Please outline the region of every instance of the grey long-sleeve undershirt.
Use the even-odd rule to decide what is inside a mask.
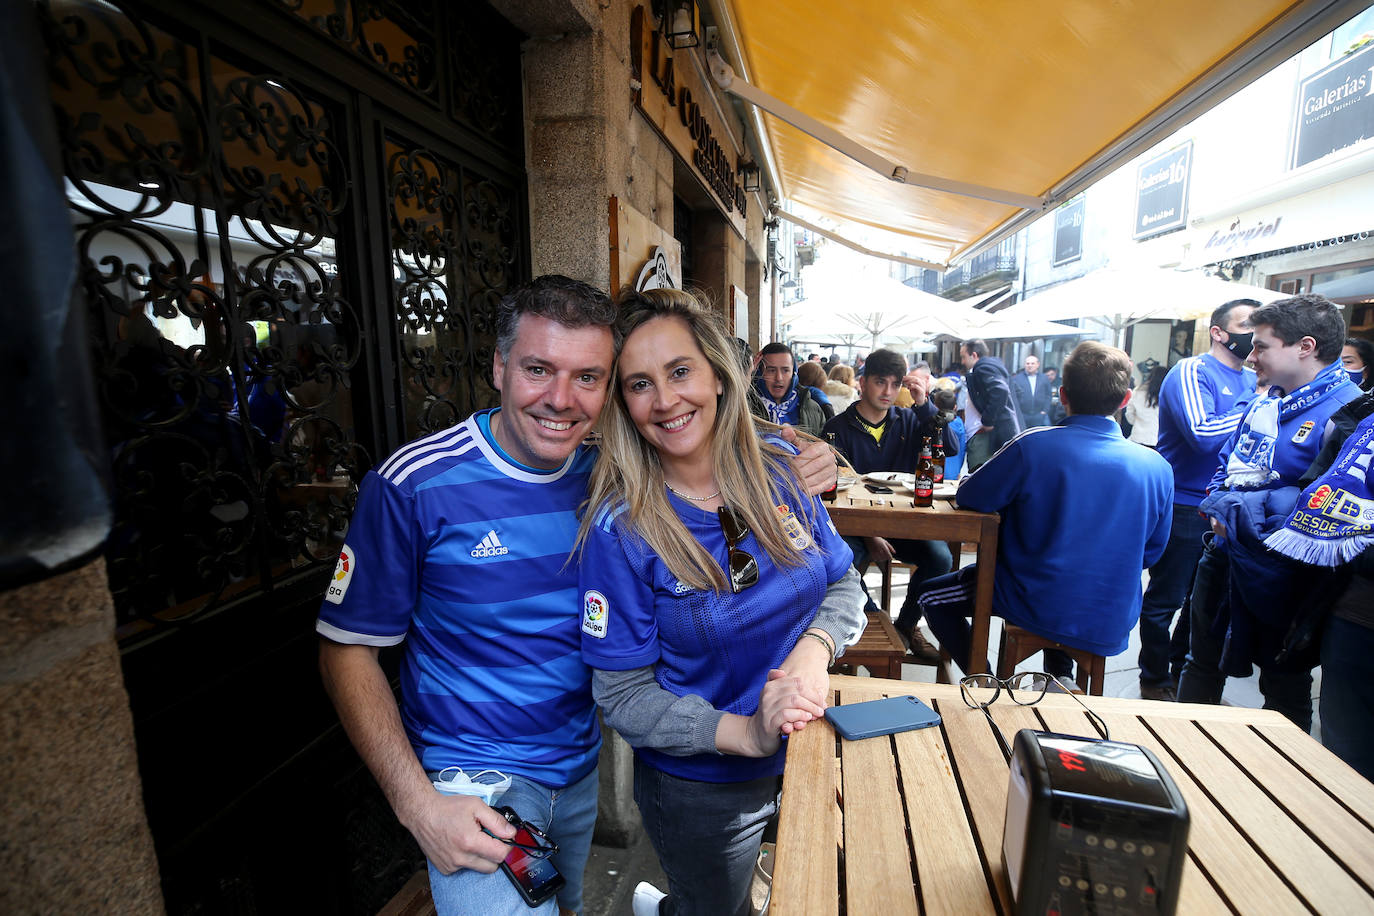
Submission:
[[[700,695],[677,696],[657,684],[652,665],[623,671],[595,669],[593,673],[594,699],[602,709],[605,722],[634,747],[647,747],[675,756],[716,753],[715,733],[723,712],[714,708]],[[830,585],[809,627],[822,630],[830,636],[838,658],[846,647],[857,641],[865,626],[865,598],[858,575],[851,566],[841,578]]]

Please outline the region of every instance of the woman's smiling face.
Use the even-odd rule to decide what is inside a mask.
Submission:
[[[629,415],[642,437],[656,449],[665,468],[675,464],[692,464],[701,460],[709,461],[711,440],[715,424],[717,400],[724,388],[695,339],[687,322],[677,317],[665,316],[652,319],[635,329],[624,342],[618,366],[618,380]]]

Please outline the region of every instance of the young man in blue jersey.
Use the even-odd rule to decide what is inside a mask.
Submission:
[[[1279,711],[1304,730],[1310,730],[1312,673],[1316,649],[1293,642],[1291,628],[1299,597],[1310,583],[1300,567],[1290,565],[1263,546],[1263,538],[1291,512],[1298,495],[1297,483],[1324,446],[1330,417],[1361,393],[1339,364],[1346,329],[1338,306],[1318,295],[1302,295],[1261,306],[1251,313],[1246,324],[1253,334],[1253,362],[1263,394],[1250,403],[1237,429],[1217,456],[1219,463],[1200,508],[1208,517],[1212,532],[1199,561],[1190,596],[1191,625],[1190,646],[1177,693],[1180,702],[1220,703],[1227,676],[1248,676],[1257,664],[1265,708]]]
[[[1093,340],[1079,344],[1062,365],[1061,400],[1068,414],[1059,426],[1033,428],[1019,435],[961,483],[956,499],[960,507],[1001,514],[993,603],[994,613],[1021,627],[1064,644],[1106,656],[1124,652],[1139,612],[1141,570],[1157,561],[1168,541],[1173,495],[1173,474],[1161,456],[1124,439],[1112,415],[1130,399],[1132,363],[1125,352]],[[964,671],[970,671],[971,629],[966,617],[972,613],[977,564],[924,583],[916,603],[944,648]],[[1073,664],[1065,654],[1046,652],[1044,670],[1057,677],[1069,677]]]
[[[499,309],[493,375],[502,405],[403,447],[363,478],[349,534],[319,616],[321,674],[346,731],[400,819],[429,858],[431,888],[439,914],[576,913],[581,907],[582,880],[597,810],[597,758],[600,742],[588,669],[581,660],[579,571],[568,561],[596,450],[583,446],[604,405],[613,362],[615,310],[605,293],[565,277],[539,277],[504,298]],[[559,844],[553,861],[567,884],[537,911],[527,907],[506,875],[496,872],[515,830],[492,806],[508,806]],[[798,470],[815,492],[834,485],[834,462],[824,444],[814,443]],[[381,647],[403,644],[399,708],[377,657]]]
[[[1157,451],[1168,461],[1174,472],[1173,520],[1169,542],[1161,559],[1151,567],[1149,580],[1142,602],[1140,622],[1139,684],[1143,699],[1174,701],[1177,684],[1188,648],[1189,614],[1181,615],[1170,638],[1170,627],[1174,615],[1183,605],[1194,576],[1208,524],[1197,508],[1217,467],[1220,449],[1235,431],[1256,389],[1255,374],[1242,363],[1250,355],[1252,334],[1244,323],[1259,302],[1247,298],[1227,301],[1212,312],[1209,324],[1210,349],[1200,356],[1184,358],[1171,368],[1160,389]]]

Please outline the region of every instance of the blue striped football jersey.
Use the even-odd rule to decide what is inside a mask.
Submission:
[[[491,768],[521,775],[552,787],[568,786],[595,768],[600,741],[587,668],[580,655],[580,603],[576,564],[568,561],[577,533],[576,509],[584,497],[596,450],[582,446],[562,467],[548,472],[517,464],[497,446],[488,426],[493,411],[482,411],[458,425],[405,445],[362,480],[356,511],[317,622],[318,633],[339,643],[384,646],[403,644],[401,720],[426,771],[458,766],[470,771]]]

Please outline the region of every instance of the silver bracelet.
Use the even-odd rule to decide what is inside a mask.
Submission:
[[[831,645],[828,639],[820,634],[808,630],[801,635],[805,637],[810,637],[819,641],[826,649],[829,659],[827,667],[833,666],[835,659],[835,650]]]

